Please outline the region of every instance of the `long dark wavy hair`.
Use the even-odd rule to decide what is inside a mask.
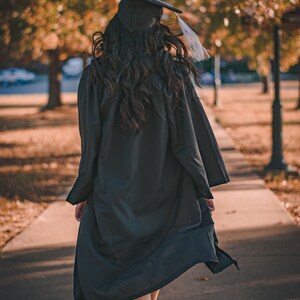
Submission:
[[[111,99],[118,99],[118,109],[120,116],[120,121],[119,126],[124,129],[132,129],[137,133],[142,130],[147,121],[148,112],[151,105],[152,98],[151,87],[149,83],[148,77],[156,70],[163,80],[165,84],[167,91],[172,94],[174,109],[178,103],[179,95],[183,87],[183,82],[182,77],[175,68],[175,60],[179,62],[183,68],[184,77],[193,74],[196,84],[200,86],[197,72],[193,64],[189,61],[187,48],[178,35],[172,33],[169,27],[160,23],[162,13],[161,9],[161,15],[152,26],[145,29],[138,29],[132,32],[127,29],[116,15],[111,19],[104,32],[98,31],[94,32],[92,36],[92,54],[98,66],[98,69],[92,68],[92,79],[94,80],[100,76],[101,84],[105,86],[106,91]]]

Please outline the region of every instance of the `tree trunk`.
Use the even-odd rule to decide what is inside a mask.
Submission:
[[[269,93],[269,83],[268,76],[262,76],[262,83],[263,85],[262,89],[262,93],[265,94]]]
[[[300,58],[299,56],[298,67],[298,102],[296,108],[297,110],[300,109]]]
[[[46,106],[46,109],[52,109],[58,107],[62,105],[61,100],[61,78],[62,78],[60,62],[59,57],[59,51],[60,50],[56,49],[54,50],[50,50],[48,51],[49,57],[49,74],[48,72],[49,80],[49,91],[48,89],[49,95],[48,102]]]
[[[300,77],[299,75],[298,86],[298,102],[296,106],[296,110],[299,110],[300,108]]]
[[[215,54],[214,59],[214,106],[220,106],[219,91],[219,89],[221,85],[221,76],[220,63],[221,59],[219,54]]]

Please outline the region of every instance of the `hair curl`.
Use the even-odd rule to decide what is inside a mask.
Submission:
[[[181,75],[176,72],[175,65],[178,61],[183,68],[184,77],[189,76],[191,71],[194,76],[196,84],[200,86],[197,72],[193,64],[189,61],[187,48],[179,36],[171,32],[169,27],[160,23],[160,17],[152,26],[145,29],[140,29],[130,32],[122,23],[116,14],[109,23],[104,32],[98,31],[94,32],[92,36],[92,55],[99,67],[96,70],[92,68],[92,78],[100,77],[101,84],[106,87],[110,99],[118,99],[118,109],[121,116],[119,126],[124,129],[132,129],[137,133],[141,130],[147,121],[147,116],[152,100],[151,86],[149,84],[148,77],[156,70],[163,80],[165,84],[167,91],[172,94],[174,108],[178,103],[179,95],[183,87],[183,81]],[[173,54],[171,54],[173,48]]]

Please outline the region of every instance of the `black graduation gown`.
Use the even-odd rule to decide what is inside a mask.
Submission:
[[[141,134],[125,133],[117,127],[118,118],[116,102],[108,104],[108,97],[101,83],[90,81],[90,68],[94,67],[95,59],[82,72],[78,90],[78,110],[82,152],[78,176],[66,200],[73,205],[88,200],[80,223],[76,248],[74,270],[74,300],[127,300],[136,298],[161,288],[197,263],[204,263],[214,274],[221,271],[233,264],[238,268],[237,261],[219,247],[213,221],[205,198],[213,198],[210,187],[230,181],[214,135],[201,103],[195,101],[196,93],[191,80],[187,81],[180,97],[182,101],[182,109],[171,110],[171,98],[158,74],[153,73],[149,79],[153,94],[153,106],[149,114],[148,123]],[[175,67],[180,71],[179,62]]]

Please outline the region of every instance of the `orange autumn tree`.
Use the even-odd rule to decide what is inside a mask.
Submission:
[[[11,61],[13,62],[17,62],[22,60],[26,62],[28,61],[27,51],[32,48],[30,44],[25,41],[24,37],[25,33],[30,31],[28,22],[23,18],[22,13],[27,7],[31,5],[31,0],[18,1],[8,0],[6,1],[2,1],[1,5],[0,14],[0,61],[1,65],[4,65]]]
[[[285,0],[279,1],[275,0],[263,1],[248,0],[244,1],[232,0],[185,0],[172,1],[176,5],[183,8],[185,12],[183,17],[187,19],[189,24],[199,32],[201,40],[206,48],[210,50],[212,54],[219,54],[223,57],[229,59],[235,58],[240,59],[244,57],[248,57],[248,65],[250,69],[255,70],[261,75],[264,86],[263,90],[267,92],[267,78],[270,72],[270,60],[273,59],[273,27],[276,21],[280,24],[283,13],[299,6],[299,1],[291,0]],[[298,61],[300,45],[300,34],[299,30],[283,30],[280,32],[281,36],[281,62],[280,60],[281,71],[287,71],[289,67],[295,65]],[[244,24],[249,20],[249,25]]]
[[[28,0],[24,1],[18,1],[8,0],[7,5],[8,10],[0,15],[4,20],[2,18],[0,29],[3,31],[5,39],[0,40],[6,50],[5,58],[15,61],[20,60],[26,61],[30,60],[33,61],[38,60],[49,65],[49,91],[48,102],[45,108],[51,109],[62,105],[61,98],[61,62],[70,56],[81,56],[85,57],[90,54],[91,42],[90,37],[94,31],[101,30],[105,27],[107,21],[115,11],[116,5],[116,1],[108,1],[66,0],[52,1],[42,0],[32,1]]]

